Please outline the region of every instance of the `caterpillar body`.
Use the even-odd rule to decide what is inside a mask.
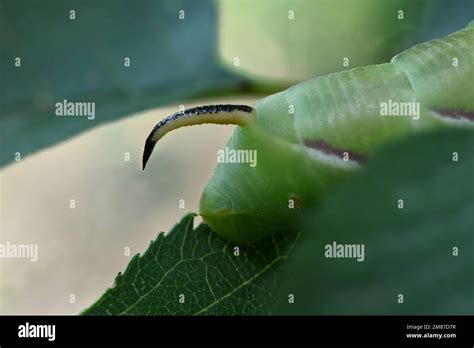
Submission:
[[[202,193],[199,210],[206,223],[223,238],[239,243],[253,243],[266,235],[299,229],[301,207],[313,204],[334,184],[360,167],[370,153],[384,144],[417,132],[447,127],[474,127],[474,21],[468,27],[446,37],[419,44],[397,55],[388,63],[349,70],[311,79],[257,102],[253,107],[242,105],[218,105],[195,108],[174,114],[157,124],[146,141],[143,160],[144,168],[156,142],[170,130],[184,126],[206,123],[239,124],[227,145],[231,149],[255,150],[258,154],[258,164],[255,168],[244,164],[218,164],[213,177]]]

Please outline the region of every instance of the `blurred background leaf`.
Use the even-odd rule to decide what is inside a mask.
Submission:
[[[1,46],[0,79],[2,86],[0,97],[0,125],[2,142],[0,160],[0,166],[13,160],[16,152],[24,156],[82,131],[137,111],[188,99],[210,92],[234,91],[239,88],[241,80],[224,71],[218,64],[216,44],[217,31],[216,4],[209,0],[148,0],[137,2],[129,0],[74,0],[70,1],[52,0],[42,1],[0,0],[0,40]],[[96,103],[96,118],[90,121],[85,117],[56,117],[54,104],[64,99],[71,101],[87,101]],[[130,67],[123,66],[125,57],[130,57]],[[21,67],[15,67],[15,57],[21,58]],[[185,20],[179,20],[179,10],[184,10]],[[70,10],[75,10],[75,19],[70,19]]]
[[[291,83],[316,76],[367,65],[387,62],[397,53],[418,43],[447,35],[466,26],[474,11],[474,0],[461,0],[453,2],[448,0],[315,0],[220,0],[219,20],[221,24],[219,35],[219,52],[223,63],[231,69],[251,79],[270,81],[276,80]],[[399,19],[399,10],[403,11],[403,19]],[[239,66],[235,66],[235,58],[239,58]],[[343,58],[348,58],[347,65],[343,65]]]
[[[281,303],[276,313],[282,314],[472,314],[474,310],[474,198],[474,187],[472,183],[474,176],[474,135],[472,131],[451,130],[412,138],[402,142],[393,144],[373,158],[360,174],[336,188],[308,218],[302,237],[286,267],[292,277],[282,287],[278,297]],[[365,244],[365,259],[362,263],[353,258],[325,258],[325,246],[334,242],[341,244]],[[287,300],[289,292],[295,295],[295,304],[289,304]],[[398,209],[398,199],[403,199],[404,209]],[[404,304],[398,303],[398,294],[403,294]],[[453,152],[458,154],[458,161],[453,161]]]
[[[425,23],[417,29],[417,35],[416,39],[417,43],[424,42],[436,38],[442,37],[465,27],[472,19],[474,11],[474,0],[458,0],[454,1],[444,0],[436,0],[430,1],[432,8],[432,15],[427,16]]]

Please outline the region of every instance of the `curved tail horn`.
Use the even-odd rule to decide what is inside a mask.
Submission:
[[[233,124],[242,126],[247,124],[255,117],[255,109],[249,106],[243,105],[235,105],[228,104],[224,105],[211,105],[192,108],[181,111],[167,117],[159,122],[153,129],[147,138],[145,143],[142,161],[143,171],[147,162],[152,153],[156,143],[165,135],[172,130],[186,126],[197,125],[208,123],[217,124]]]

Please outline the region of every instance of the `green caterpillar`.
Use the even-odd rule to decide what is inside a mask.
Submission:
[[[239,124],[227,145],[229,149],[256,151],[259,163],[253,168],[246,163],[219,163],[212,178],[202,193],[199,210],[204,220],[223,238],[240,243],[253,243],[266,235],[298,229],[300,208],[315,203],[328,189],[342,178],[358,169],[369,154],[383,144],[417,132],[449,126],[470,127],[474,126],[474,21],[469,26],[442,39],[438,39],[417,45],[397,55],[388,63],[349,70],[315,78],[263,99],[252,107],[240,105],[205,106],[176,113],[157,124],[146,141],[143,159],[144,168],[156,142],[169,131],[184,126],[207,123]]]

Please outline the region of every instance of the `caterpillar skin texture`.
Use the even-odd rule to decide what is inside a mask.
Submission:
[[[203,218],[218,235],[233,242],[247,244],[255,242],[267,235],[300,229],[300,209],[317,202],[327,190],[358,169],[372,152],[387,143],[423,131],[432,131],[445,127],[474,127],[474,24],[467,27],[444,38],[421,43],[397,55],[388,63],[353,69],[311,79],[263,99],[254,105],[252,112],[244,106],[213,106],[217,111],[208,115],[206,106],[203,116],[186,116],[174,120],[172,115],[151,134],[145,146],[144,164],[155,142],[171,129],[181,126],[208,122],[239,124],[227,145],[229,149],[249,149],[258,151],[258,163],[254,168],[245,163],[219,163],[201,196],[199,210]],[[381,116],[381,104],[388,103],[414,103],[420,107],[418,117],[396,116]],[[193,109],[183,112],[189,114]]]

